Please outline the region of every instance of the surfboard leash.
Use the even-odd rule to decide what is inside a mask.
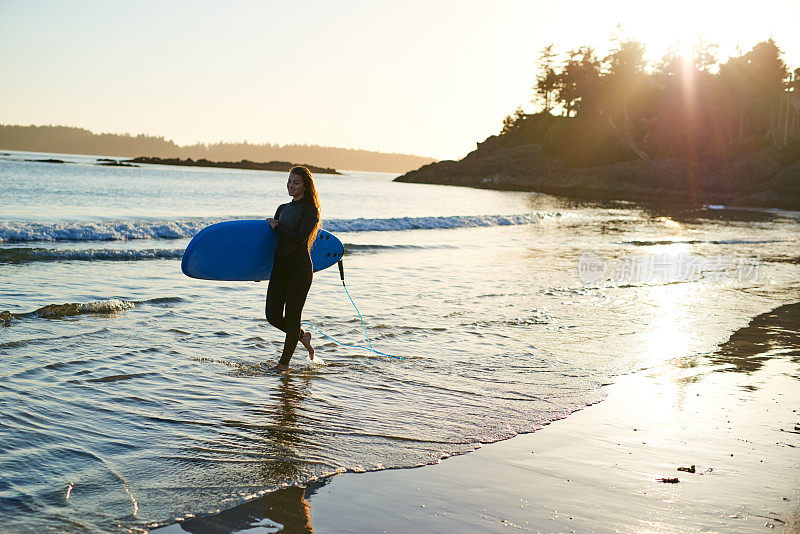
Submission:
[[[371,351],[379,355],[397,359],[405,359],[402,357],[388,354],[375,350],[372,346],[368,335],[366,326],[362,316],[350,294],[346,286],[345,281],[343,264],[342,260],[338,260],[338,265],[341,281],[344,289],[350,301],[357,313],[361,322],[368,345],[368,347],[347,344],[340,342],[331,336],[322,332],[308,323],[302,323],[318,333],[340,345],[347,347]]]

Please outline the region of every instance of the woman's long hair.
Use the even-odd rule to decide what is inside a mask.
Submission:
[[[307,244],[308,250],[310,251],[321,225],[322,217],[322,211],[321,204],[314,180],[310,171],[304,166],[295,166],[290,171],[290,175],[294,174],[303,178],[304,190],[304,198],[316,207],[318,214],[318,220],[309,237]]]

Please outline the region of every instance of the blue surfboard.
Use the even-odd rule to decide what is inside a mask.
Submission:
[[[266,220],[235,220],[217,223],[206,227],[195,235],[184,252],[181,266],[183,273],[190,277],[209,280],[236,281],[252,281],[269,279],[271,273],[274,253],[279,237]],[[320,230],[311,250],[312,263],[315,272],[325,269],[337,263],[342,258],[344,247],[340,240],[325,230]]]

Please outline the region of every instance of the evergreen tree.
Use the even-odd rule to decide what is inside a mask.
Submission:
[[[538,97],[544,100],[544,105],[543,112],[550,113],[553,102],[553,96],[558,89],[559,85],[560,79],[554,68],[554,58],[553,45],[552,43],[543,48],[540,58],[539,65],[541,73],[536,79],[536,83],[533,87]]]
[[[596,112],[601,76],[601,64],[595,56],[593,48],[584,46],[576,50],[570,51],[569,56],[564,64],[562,72],[558,75],[559,79],[557,99],[563,106],[565,116],[575,115],[580,116],[590,115]]]

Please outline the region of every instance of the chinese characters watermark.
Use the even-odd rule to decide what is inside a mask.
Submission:
[[[617,283],[680,282],[694,281],[702,279],[719,281],[726,280],[735,280],[741,282],[754,282],[758,280],[760,263],[760,256],[718,256],[705,257],[689,254],[673,254],[622,256],[615,258],[605,258],[590,252],[584,252],[578,259],[578,276],[583,283],[592,283],[608,280]]]

